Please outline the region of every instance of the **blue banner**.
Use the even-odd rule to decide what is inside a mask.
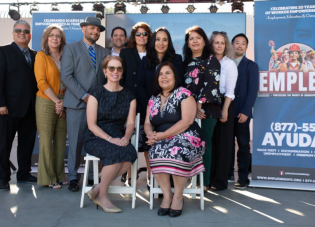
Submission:
[[[315,55],[315,2],[306,0],[281,0],[277,1],[261,1],[255,2],[255,60],[260,69],[259,92],[254,108],[253,137],[252,179],[288,182],[315,183]]]

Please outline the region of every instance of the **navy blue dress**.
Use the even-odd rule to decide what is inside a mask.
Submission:
[[[103,85],[92,90],[90,93],[98,101],[97,120],[97,125],[110,136],[114,138],[122,138],[125,133],[124,126],[128,116],[131,101],[135,99],[134,93],[124,87],[121,91],[113,92],[108,91]],[[131,142],[126,146],[118,146],[96,136],[88,129],[85,135],[84,147],[86,152],[89,154],[99,158],[103,166],[110,165],[127,161],[133,163],[137,158],[137,153]]]

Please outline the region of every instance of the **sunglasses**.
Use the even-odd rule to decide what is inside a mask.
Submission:
[[[227,35],[227,33],[223,31],[219,32],[220,31],[213,31],[212,35],[213,34],[220,34]]]
[[[20,34],[22,32],[25,34],[30,34],[30,30],[24,30],[18,29],[14,29],[14,32],[18,34]]]
[[[148,33],[146,32],[140,33],[142,32],[139,32],[135,33],[135,36],[139,36],[138,37],[142,35],[144,36],[148,36]]]
[[[123,67],[122,66],[116,67],[112,66],[109,66],[105,68],[109,68],[107,69],[111,72],[114,72],[116,68],[117,72],[123,72]]]
[[[48,37],[52,38],[55,37],[57,39],[61,39],[63,37],[60,35],[49,34]]]

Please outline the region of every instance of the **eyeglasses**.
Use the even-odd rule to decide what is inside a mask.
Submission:
[[[136,35],[134,36],[139,36],[143,35],[144,36],[148,36],[148,33],[146,32],[140,33],[142,32],[138,32],[134,34]]]
[[[107,69],[111,72],[114,72],[116,68],[117,72],[123,72],[123,67],[121,66],[116,67],[112,66],[109,66],[105,68],[109,68]]]
[[[14,29],[14,32],[18,34],[20,34],[22,32],[25,34],[30,34],[30,30],[24,30],[18,29]]]
[[[227,33],[223,31],[218,32],[220,31],[213,31],[212,35],[213,34],[220,34],[227,35]]]
[[[60,35],[49,34],[48,37],[52,38],[55,37],[57,39],[61,39],[63,37]]]

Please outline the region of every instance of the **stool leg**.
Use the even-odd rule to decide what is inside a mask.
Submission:
[[[131,168],[132,170],[132,180],[131,184],[132,192],[132,209],[135,209],[136,193],[136,189],[137,173],[137,159],[132,166]]]
[[[150,210],[153,210],[153,201],[154,203],[153,195],[153,191],[154,187],[153,189],[153,183],[155,180],[151,171],[150,180],[151,178],[150,187]]]
[[[98,160],[93,160],[93,170],[94,184],[96,184],[94,185],[99,184],[99,173],[98,164]]]
[[[85,168],[83,180],[82,191],[81,197],[80,208],[83,208],[84,206],[85,192],[87,184],[88,179],[89,167],[89,160],[86,160],[85,164]]]
[[[193,176],[195,177],[192,177],[192,189],[196,189],[197,187],[197,176]],[[196,194],[190,194],[192,195],[192,199],[196,199]]]
[[[204,210],[204,191],[203,189],[204,185],[203,176],[203,172],[201,172],[199,176],[200,178],[200,206],[201,210]]]

